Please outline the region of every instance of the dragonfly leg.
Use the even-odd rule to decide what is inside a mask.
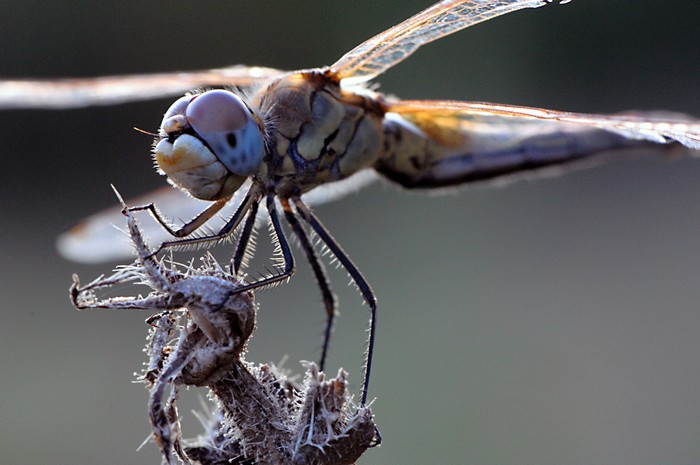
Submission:
[[[172,236],[180,238],[187,236],[199,228],[223,208],[230,199],[230,195],[228,198],[218,200],[209,206],[194,218],[175,230],[171,225],[170,221],[166,219],[158,209],[154,203],[139,206],[127,207],[123,210],[130,212],[143,211],[148,211],[155,220]]]
[[[221,240],[226,238],[233,232],[243,219],[245,213],[251,208],[253,204],[260,201],[259,188],[254,184],[248,192],[234,214],[220,230],[216,233],[203,236],[163,242],[151,255],[155,255],[167,248],[209,243]],[[194,221],[199,218],[213,206],[210,206],[201,214],[196,217]],[[200,223],[197,227],[201,227]],[[188,233],[192,233],[193,230]]]
[[[319,258],[306,232],[297,219],[294,212],[291,207],[288,199],[284,198],[281,201],[287,221],[298,238],[301,246],[305,253],[320,288],[327,317],[321,356],[319,363],[320,371],[324,371],[328,351],[335,317],[337,309],[337,299],[331,288],[330,282],[322,262]]]
[[[298,196],[293,198],[294,205],[304,221],[308,223],[343,266],[357,286],[365,301],[370,308],[370,313],[369,334],[366,357],[363,386],[361,394],[361,405],[366,405],[376,331],[376,298],[369,284],[362,274],[345,252],[323,225],[303,202]]]
[[[295,270],[294,259],[288,242],[281,225],[279,215],[276,208],[274,194],[268,194],[266,204],[273,227],[274,233],[273,241],[278,242],[282,255],[282,266],[278,273],[272,274],[247,284],[238,287],[233,291],[229,292],[222,302],[225,303],[232,294],[237,294],[245,291],[262,288],[273,285],[290,278]]]
[[[232,261],[232,274],[238,276],[241,268],[246,266],[249,259],[252,255],[254,247],[254,243],[251,244],[251,240],[255,225],[259,204],[258,202],[254,202],[249,210],[247,218],[240,235]]]

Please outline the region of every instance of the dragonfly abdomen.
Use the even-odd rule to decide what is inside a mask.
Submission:
[[[397,114],[387,114],[384,125],[385,131],[385,152],[374,168],[383,176],[408,188],[436,188],[498,178],[519,173],[567,163],[590,157],[615,149],[634,146],[649,146],[650,142],[630,139],[616,133],[574,124],[566,124],[543,121],[528,121],[505,125],[473,122],[446,130],[444,125],[433,129],[426,120],[415,121],[419,126]]]

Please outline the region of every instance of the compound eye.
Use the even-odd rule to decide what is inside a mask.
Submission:
[[[170,117],[178,115],[184,115],[187,107],[190,102],[194,97],[190,95],[186,95],[176,100],[167,110],[164,115],[164,119],[170,118]]]
[[[165,113],[160,128],[161,136],[166,137],[173,133],[181,131],[186,128],[187,122],[184,115],[188,105],[193,98],[192,96],[184,96],[175,101],[168,109]]]
[[[211,90],[198,96],[190,102],[186,109],[185,115],[188,123],[202,140],[206,142],[217,157],[231,172],[240,175],[249,175],[254,173],[262,161],[264,150],[262,133],[253,116],[241,99],[231,92],[223,90]]]
[[[249,116],[247,110],[241,100],[231,92],[220,90],[212,90],[204,93],[196,97],[188,106],[186,110],[186,116],[188,121],[195,131],[202,137],[206,139],[208,135],[231,131],[235,131],[243,128],[246,124]]]

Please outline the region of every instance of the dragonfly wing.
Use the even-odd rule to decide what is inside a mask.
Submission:
[[[320,185],[301,196],[302,200],[309,206],[316,206],[334,201],[351,193],[358,191],[366,186],[379,179],[377,173],[371,169],[366,169],[360,171],[349,177],[339,181]]]
[[[684,114],[665,112],[633,112],[611,115],[577,113],[513,105],[476,102],[444,101],[433,101],[425,100],[413,101],[412,100],[394,102],[389,105],[389,111],[399,113],[407,116],[413,114],[423,119],[430,118],[453,118],[469,123],[485,122],[489,118],[501,117],[501,121],[515,123],[528,121],[543,121],[569,123],[589,128],[593,127],[616,133],[630,139],[645,140],[657,143],[676,142],[692,149],[700,149],[700,120]]]
[[[260,84],[286,72],[270,68],[238,66],[199,71],[99,77],[93,78],[74,78],[50,80],[0,80],[0,109],[28,109],[32,108],[53,109],[74,108],[101,105],[110,105],[133,101],[148,100],[163,97],[179,95],[192,88],[211,86],[233,86],[246,87]]]
[[[406,20],[364,42],[347,53],[329,68],[333,73],[350,84],[360,83],[374,78],[411,55],[421,46],[473,25],[507,13],[526,8],[536,8],[544,5],[552,0],[444,0],[428,8]]]
[[[57,240],[57,249],[64,258],[83,263],[98,263],[123,259],[133,256],[133,245],[125,229],[126,219],[121,212],[121,207],[115,199],[115,206],[90,216],[60,235]],[[126,202],[129,207],[154,203],[162,214],[178,224],[186,222],[204,210],[212,203],[193,198],[179,189],[167,186]],[[320,186],[303,195],[302,199],[309,205],[318,205],[329,202],[369,184],[378,177],[373,170],[364,170],[349,178],[328,185]],[[147,214],[139,215],[139,226],[148,242],[153,247],[164,241],[173,239],[162,226]],[[248,189],[250,181],[247,181],[221,211],[206,224],[207,231],[220,229],[234,213]],[[261,205],[258,220],[262,222],[266,221],[268,216],[266,209]]]
[[[676,142],[692,149],[700,149],[700,122],[685,115],[661,112],[634,113],[613,115],[580,114],[517,106],[451,101],[398,101],[387,104],[387,134],[396,134],[394,151],[382,159],[376,167],[381,174],[407,187],[418,188],[441,187],[503,176],[566,163],[618,149]]]
[[[126,258],[134,255],[133,246],[126,231],[126,218],[121,212],[121,206],[115,198],[115,206],[89,216],[60,235],[57,240],[57,249],[62,256],[71,260],[83,263],[98,263]],[[182,220],[187,221],[205,209],[210,203],[196,199],[187,195],[181,190],[167,186],[126,202],[128,206],[136,206],[154,203],[165,216],[173,221]],[[139,225],[147,241],[152,245],[172,238],[165,229],[147,214],[139,215]]]

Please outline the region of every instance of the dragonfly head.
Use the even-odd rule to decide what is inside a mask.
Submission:
[[[159,132],[159,138],[154,149],[154,157],[160,172],[168,177],[172,184],[185,190],[195,197],[205,200],[217,200],[230,195],[238,189],[247,178],[258,170],[264,157],[264,132],[261,121],[241,98],[226,90],[211,90],[201,94],[182,97],[172,104],[165,114]]]

